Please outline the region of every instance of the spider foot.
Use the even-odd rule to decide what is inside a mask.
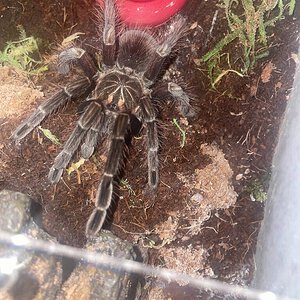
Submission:
[[[195,116],[196,115],[195,111],[192,106],[191,106],[189,97],[179,85],[173,82],[169,82],[168,85],[168,90],[174,99],[179,103],[179,107],[181,114],[185,117],[190,118]]]
[[[50,169],[48,176],[48,180],[53,184],[58,183],[63,173],[64,169],[58,169],[53,166]]]
[[[91,236],[95,236],[100,230],[102,227],[106,217],[106,210],[102,210],[101,208],[95,208],[89,218],[86,227],[86,235],[87,237]]]
[[[46,114],[43,110],[39,109],[37,109],[34,113],[33,115],[32,115],[26,120],[17,127],[12,136],[15,141],[19,141],[28,135],[35,127],[39,125],[44,118],[45,118]]]

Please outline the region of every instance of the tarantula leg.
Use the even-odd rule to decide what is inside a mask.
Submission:
[[[153,59],[150,63],[147,70],[143,76],[151,81],[155,81],[155,80],[160,72],[165,60],[171,52],[174,47],[177,43],[179,39],[183,36],[183,34],[186,29],[186,20],[183,16],[177,15],[179,16],[175,17],[169,27],[170,28],[166,33],[166,35],[164,39],[157,48]]]
[[[193,108],[190,103],[190,99],[186,92],[177,84],[173,82],[167,82],[169,83],[164,83],[156,87],[156,88],[153,92],[153,97],[159,99],[166,98],[170,98],[170,97],[178,103],[180,112],[184,117],[191,117],[195,116],[195,112]]]
[[[54,163],[49,172],[48,178],[51,183],[57,183],[60,179],[65,168],[66,168],[75,152],[78,148],[87,130],[94,126],[98,119],[101,113],[101,109],[99,110],[100,105],[96,102],[92,102],[86,109],[78,121],[76,127],[70,136],[65,144],[63,149],[55,159]]]
[[[157,189],[159,181],[159,162],[158,155],[159,143],[157,127],[155,110],[152,103],[148,97],[144,97],[140,104],[142,111],[143,119],[146,124],[147,130],[147,136],[148,158],[148,182],[150,189],[154,190]]]
[[[102,52],[103,64],[107,66],[112,66],[115,64],[116,56],[116,27],[115,22],[116,16],[114,2],[113,0],[105,0],[104,15],[104,19],[103,40],[103,50]]]
[[[74,62],[76,62],[84,72],[86,76],[90,77],[94,76],[98,69],[96,64],[90,55],[84,50],[80,48],[74,47],[72,47],[61,52],[59,56],[58,69],[58,71],[62,74],[67,74],[70,70],[73,63]]]
[[[92,86],[92,83],[89,78],[84,77],[77,80],[73,83],[68,85],[60,91],[55,94],[47,100],[40,105],[26,120],[17,127],[12,136],[14,140],[19,141],[27,135],[44,120],[45,117],[54,112],[61,106],[65,105],[71,98],[79,97],[86,93]]]
[[[104,173],[98,188],[95,205],[96,206],[90,216],[86,226],[86,235],[91,236],[96,235],[102,227],[106,217],[107,211],[111,203],[113,192],[113,177],[117,174],[122,156],[125,137],[129,122],[129,114],[119,114],[116,119],[114,125],[112,133],[112,138],[111,142],[108,156],[106,164],[104,169]]]
[[[87,159],[92,156],[92,155],[97,144],[98,140],[103,134],[103,130],[105,122],[107,121],[104,113],[102,113],[98,115],[96,120],[86,134],[84,142],[81,146],[81,154],[83,158]]]
[[[183,90],[180,86],[173,82],[169,82],[168,85],[168,90],[172,96],[179,105],[179,107],[181,114],[185,117],[191,117],[195,116],[195,112],[190,103],[190,100],[188,96]]]

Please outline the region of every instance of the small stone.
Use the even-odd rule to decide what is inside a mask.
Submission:
[[[242,179],[243,178],[243,174],[238,174],[236,177],[237,182],[238,181]]]
[[[248,175],[250,173],[250,169],[248,167],[244,172],[245,175]]]
[[[194,202],[198,204],[203,201],[204,198],[202,194],[198,193],[194,194],[191,198],[191,201]]]

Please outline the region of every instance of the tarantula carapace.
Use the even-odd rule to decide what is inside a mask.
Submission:
[[[90,216],[86,226],[86,232],[88,236],[97,234],[105,221],[107,210],[110,206],[113,194],[113,181],[118,172],[126,136],[131,118],[134,117],[144,125],[147,131],[148,163],[148,183],[151,190],[156,190],[159,180],[159,167],[158,150],[159,146],[155,104],[154,100],[169,96],[178,102],[181,113],[185,116],[193,116],[193,111],[187,95],[180,86],[172,82],[163,83],[158,81],[158,76],[161,72],[166,60],[186,29],[185,19],[179,15],[175,16],[164,33],[156,37],[148,30],[136,28],[132,29],[128,28],[117,30],[115,5],[113,0],[105,0],[103,12],[102,47],[102,64],[100,69],[86,50],[80,48],[72,47],[63,51],[59,56],[59,69],[63,72],[68,72],[72,65],[76,65],[82,68],[84,76],[71,83],[41,104],[13,133],[13,138],[17,141],[21,140],[43,121],[45,117],[61,108],[71,99],[82,98],[82,113],[75,128],[51,167],[48,178],[53,183],[57,183],[74,154],[80,146],[81,155],[86,159],[92,155],[97,144],[105,138],[110,139],[109,151],[102,178],[100,182],[96,196],[95,208]]]

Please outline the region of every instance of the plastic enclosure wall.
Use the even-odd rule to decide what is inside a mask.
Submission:
[[[279,295],[297,299],[300,297],[300,195],[300,73],[299,68],[297,69],[293,88],[289,100],[288,105],[281,128],[279,142],[274,156],[271,183],[265,210],[265,215],[259,235],[257,246],[256,261],[257,269],[253,283],[254,287],[263,290],[269,290]]]

